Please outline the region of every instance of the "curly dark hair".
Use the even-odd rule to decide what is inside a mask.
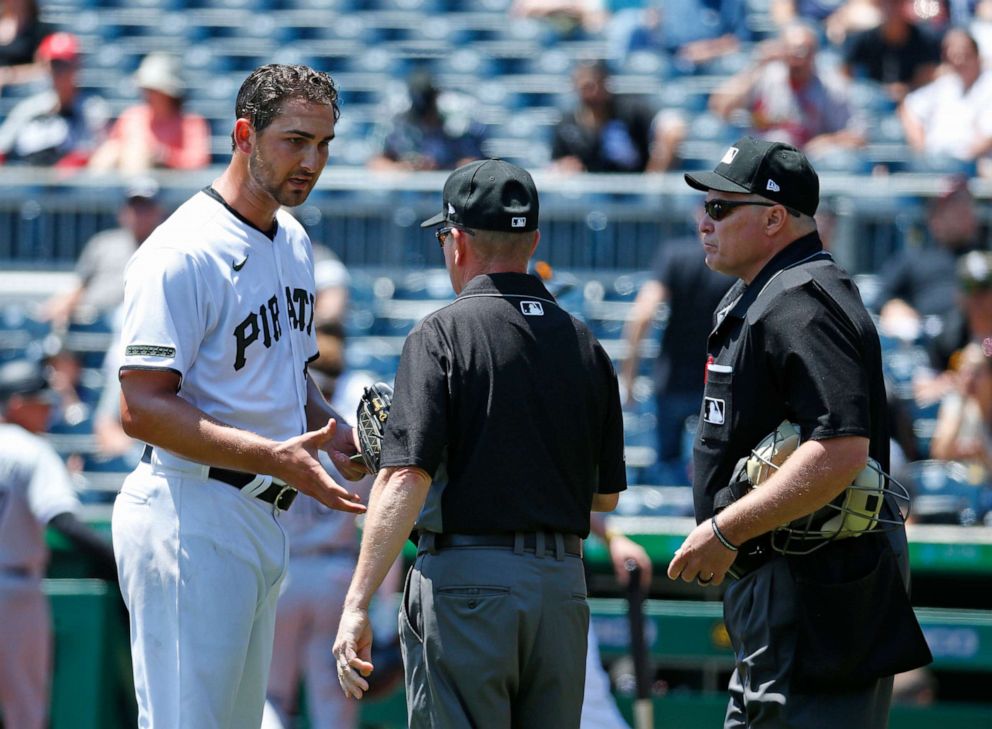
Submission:
[[[238,93],[235,106],[235,119],[244,118],[250,121],[257,132],[263,131],[275,119],[285,101],[295,99],[332,106],[335,121],[339,120],[338,90],[330,75],[302,65],[268,64],[255,69],[244,81]],[[234,148],[234,139],[232,131],[232,151]]]

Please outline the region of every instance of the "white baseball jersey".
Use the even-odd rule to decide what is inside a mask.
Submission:
[[[232,210],[211,188],[189,199],[146,240],[128,264],[125,282],[122,369],[167,369],[181,375],[180,396],[209,415],[229,425],[279,441],[305,433],[306,364],[318,355],[313,324],[315,292],[311,243],[301,225],[286,211],[277,212],[277,229],[272,239]],[[156,447],[155,460],[162,465],[181,469],[185,461]]]
[[[9,570],[25,571],[38,578],[43,574],[48,556],[44,535],[45,527],[51,519],[62,513],[75,513],[80,506],[69,474],[62,460],[48,442],[16,425],[0,423],[0,573]]]

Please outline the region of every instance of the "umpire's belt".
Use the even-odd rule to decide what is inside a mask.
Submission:
[[[546,552],[555,554],[557,540],[561,540],[564,553],[573,556],[582,557],[582,538],[574,534],[567,534],[524,532],[510,533],[478,534],[422,533],[418,542],[418,550],[431,552],[451,548],[501,548],[533,552],[541,556]]]
[[[273,505],[280,510],[284,511],[289,509],[296,497],[298,491],[283,482],[273,479],[270,485],[259,493],[249,494],[256,498]],[[209,467],[207,478],[223,482],[240,490],[257,479],[258,475],[217,467]],[[146,444],[140,460],[151,465],[152,459],[152,447]]]

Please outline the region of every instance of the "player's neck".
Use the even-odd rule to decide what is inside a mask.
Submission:
[[[280,206],[276,200],[264,192],[251,185],[248,173],[232,163],[218,179],[213,182],[212,187],[233,210],[261,231],[268,231],[273,228],[275,217]]]

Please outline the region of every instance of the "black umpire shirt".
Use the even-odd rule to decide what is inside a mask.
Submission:
[[[626,488],[621,407],[616,376],[608,355],[586,326],[560,308],[540,280],[529,274],[503,273],[475,276],[452,303],[424,318],[412,331],[403,346],[381,458],[382,467],[417,466],[435,477],[418,525],[420,530],[445,533],[497,533],[540,530],[587,536],[593,493],[618,493]]]
[[[739,280],[723,298],[715,315],[716,326],[709,339],[704,399],[694,451],[694,504],[699,523],[713,515],[713,494],[729,484],[738,461],[787,418],[798,426],[802,441],[861,435],[870,439],[870,454],[887,472],[889,444],[880,346],[876,329],[851,278],[824,252],[817,234],[812,233],[788,245],[767,264],[749,286]]]

